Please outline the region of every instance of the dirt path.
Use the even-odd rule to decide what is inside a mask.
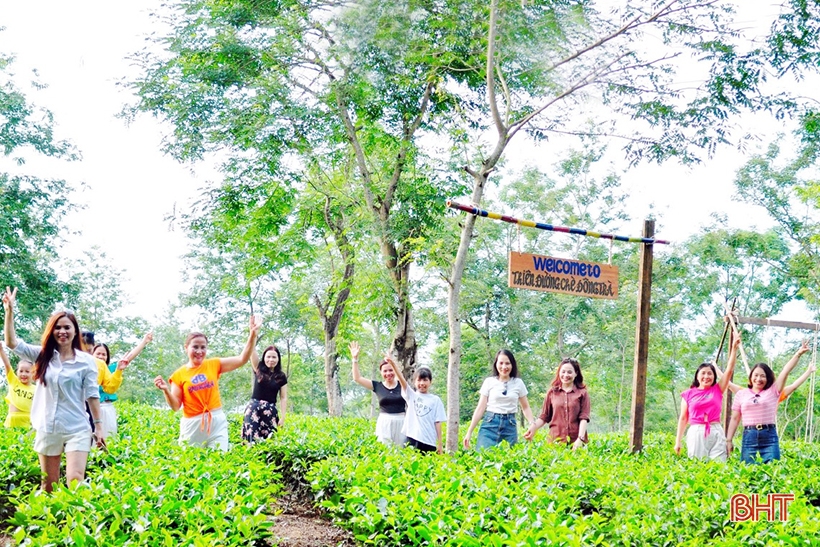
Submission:
[[[278,501],[277,506],[283,512],[274,518],[273,533],[280,547],[355,547],[356,543],[351,533],[332,524],[328,519],[321,516],[317,509],[307,502],[299,500],[294,496],[288,495]]]

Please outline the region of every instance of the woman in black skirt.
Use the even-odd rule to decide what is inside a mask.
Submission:
[[[251,360],[254,374],[252,396],[245,410],[242,432],[242,437],[245,442],[252,443],[268,438],[279,426],[283,425],[287,407],[287,376],[282,372],[280,351],[275,346],[271,345],[264,350],[260,361],[254,350]],[[281,393],[281,413],[277,408],[276,404],[277,398]]]

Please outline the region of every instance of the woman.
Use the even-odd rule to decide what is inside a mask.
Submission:
[[[248,362],[261,324],[251,315],[249,337],[241,354],[233,357],[206,359],[208,341],[206,336],[199,332],[191,332],[185,340],[184,347],[189,361],[172,374],[167,384],[161,375],[154,379],[155,386],[162,391],[170,408],[175,412],[183,406],[183,416],[180,421],[180,430],[179,443],[216,448],[226,452],[229,448],[227,419],[222,407],[218,384],[219,375],[236,369]]]
[[[740,341],[740,337],[735,337],[732,343],[725,373],[716,384],[717,374],[716,367],[710,363],[703,363],[698,368],[690,388],[681,394],[682,402],[674,450],[679,456],[684,432],[688,423],[689,427],[686,441],[688,458],[727,461],[727,446],[725,434],[720,422],[723,400],[723,395],[728,387],[734,370]]]
[[[95,358],[104,362],[109,372],[114,373],[118,370],[123,370],[140,354],[147,344],[153,340],[153,334],[149,331],[140,342],[121,359],[111,363],[109,347],[103,343],[99,343],[94,345],[91,353]],[[100,401],[103,420],[103,425],[109,437],[117,433],[117,415],[116,408],[112,405],[119,397],[114,393],[107,393],[101,385],[100,390]]]
[[[479,450],[500,444],[504,439],[512,446],[517,443],[518,436],[516,413],[520,403],[522,411],[529,424],[533,424],[533,416],[527,397],[528,392],[524,383],[518,376],[517,364],[512,351],[502,349],[496,354],[492,369],[492,376],[485,379],[480,389],[480,398],[463,441],[464,448],[469,449],[472,434],[479,420],[483,418],[479,431],[476,446]]]
[[[549,422],[549,442],[565,442],[571,445],[573,450],[580,448],[588,441],[587,434],[587,428],[590,418],[590,401],[588,393],[584,384],[579,362],[573,358],[564,358],[560,363],[550,389],[547,393],[539,416],[524,435],[525,439],[532,440],[538,429]]]
[[[376,435],[379,442],[388,445],[404,446],[407,440],[402,431],[406,415],[406,404],[401,392],[401,388],[393,368],[385,359],[380,363],[379,368],[383,381],[371,380],[361,376],[358,364],[358,360],[360,353],[360,347],[356,341],[350,343],[349,347],[351,354],[353,380],[357,383],[375,394],[378,400],[380,410],[376,425]]]
[[[66,481],[69,485],[84,479],[88,455],[94,438],[98,447],[105,448],[105,433],[100,427],[93,434],[85,412],[85,405],[88,404],[95,424],[102,423],[99,399],[99,387],[97,383],[97,366],[92,356],[82,351],[79,338],[80,328],[74,315],[64,311],[53,314],[48,320],[39,346],[30,345],[17,339],[13,322],[13,312],[16,300],[16,288],[12,291],[7,287],[3,299],[5,313],[4,330],[6,345],[21,357],[35,364],[35,389],[31,410],[31,423],[36,432],[34,449],[39,455],[39,461],[44,478],[42,488],[48,492],[52,491],[60,476],[61,454],[66,453]]]
[[[771,368],[766,363],[757,363],[749,373],[748,387],[736,393],[732,407],[732,416],[727,434],[727,452],[731,454],[733,447],[732,439],[741,420],[744,427],[742,439],[741,461],[755,464],[758,454],[764,463],[780,459],[779,440],[775,424],[779,398],[789,374],[797,364],[801,356],[809,351],[808,341],[803,341],[801,346],[785,366],[776,380]]]
[[[254,348],[251,358],[251,363],[253,370],[253,385],[252,396],[245,410],[242,431],[243,440],[250,443],[266,439],[279,427],[283,425],[287,408],[287,384],[288,380],[281,367],[281,354],[277,347],[271,345],[264,350],[260,360]],[[281,396],[281,415],[276,406],[277,396]]]

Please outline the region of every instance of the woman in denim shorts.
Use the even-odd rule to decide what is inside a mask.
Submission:
[[[479,430],[476,448],[482,449],[497,445],[506,440],[512,446],[518,439],[516,416],[519,404],[528,423],[533,423],[533,416],[527,397],[528,392],[524,383],[518,376],[517,364],[514,355],[508,349],[502,349],[496,355],[492,370],[492,376],[485,379],[480,390],[479,402],[463,441],[464,448],[469,450],[471,436],[479,420],[483,417],[482,425]]]

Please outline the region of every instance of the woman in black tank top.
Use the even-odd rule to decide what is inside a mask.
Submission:
[[[406,404],[401,394],[401,387],[392,368],[386,361],[382,361],[379,367],[382,377],[382,381],[368,379],[361,376],[358,364],[360,348],[357,342],[351,342],[350,346],[352,365],[352,375],[355,382],[373,392],[378,398],[380,411],[376,427],[376,434],[380,442],[389,445],[403,446],[407,440],[402,431],[404,423]]]
[[[254,374],[252,396],[245,410],[242,431],[242,437],[245,442],[253,443],[267,438],[276,431],[277,427],[283,425],[287,407],[287,376],[282,372],[280,351],[275,346],[271,345],[264,350],[260,360],[254,349],[251,359]],[[276,405],[278,395],[281,399],[281,414]]]

